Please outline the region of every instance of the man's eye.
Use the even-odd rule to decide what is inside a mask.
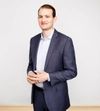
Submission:
[[[38,16],[38,18],[42,18],[42,16]]]
[[[46,16],[46,18],[49,18],[49,16]]]

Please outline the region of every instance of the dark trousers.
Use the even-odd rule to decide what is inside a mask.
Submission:
[[[35,85],[35,94],[34,103],[33,107],[34,111],[50,111],[47,107],[44,96],[44,92],[43,94],[42,90],[38,89]],[[62,111],[66,111],[64,110],[59,110]]]
[[[35,98],[33,107],[34,111],[49,111],[45,102],[44,95],[44,93],[43,92],[38,90],[38,89],[35,88],[35,96],[34,100]]]

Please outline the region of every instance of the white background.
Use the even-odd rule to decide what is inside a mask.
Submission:
[[[37,11],[39,7],[45,3],[49,3],[55,7],[57,11],[57,16],[58,18],[56,23],[55,24],[55,28],[59,31],[69,36],[73,39],[76,55],[77,64],[78,70],[78,75],[77,77],[73,79],[68,81],[69,89],[69,93],[72,105],[82,106],[87,105],[100,105],[100,0],[0,0],[0,105],[30,105],[31,88],[31,84],[27,83],[26,76],[27,76],[26,71],[28,62],[29,46],[29,42],[31,37],[37,34],[41,31],[38,25],[37,20]]]

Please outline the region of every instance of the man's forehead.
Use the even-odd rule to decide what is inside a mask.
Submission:
[[[47,13],[52,13],[52,9],[46,8],[42,8],[39,10],[39,14],[43,12],[44,14],[44,12]]]

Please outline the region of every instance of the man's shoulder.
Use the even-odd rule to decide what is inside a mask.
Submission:
[[[57,34],[58,32],[58,37],[65,40],[66,39],[71,39],[71,37],[63,33],[56,30]]]
[[[35,39],[40,37],[41,35],[41,33],[39,33],[36,35],[31,37],[31,39]]]

